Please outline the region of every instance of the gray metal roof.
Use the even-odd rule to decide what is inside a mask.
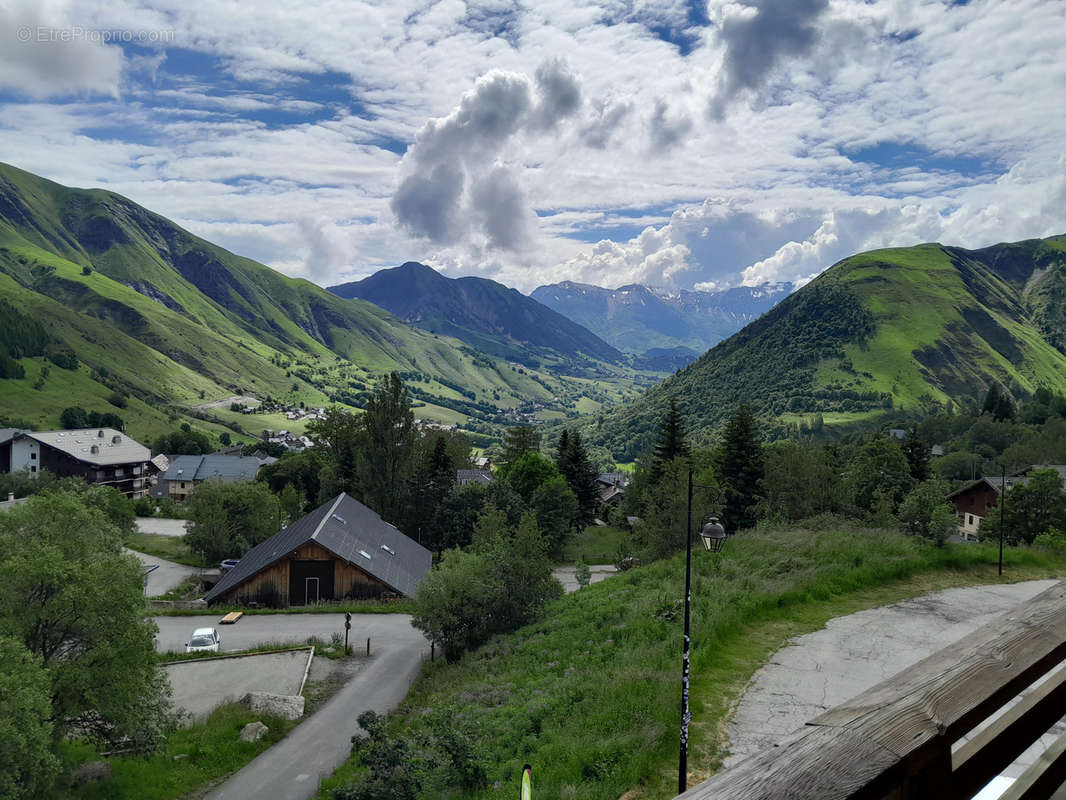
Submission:
[[[343,560],[357,567],[396,591],[409,596],[415,593],[420,582],[431,566],[432,556],[428,550],[380,518],[378,514],[345,493],[337,496],[250,550],[208,593],[205,599],[210,601],[229,591],[308,542],[314,541]]]
[[[227,482],[255,479],[260,468],[266,464],[273,463],[277,459],[259,459],[253,456],[241,456],[212,454],[195,456],[183,455],[172,458],[168,467],[162,478],[169,481],[218,479]]]
[[[122,432],[111,428],[94,428],[70,430],[34,432],[24,432],[23,435],[55,449],[59,450],[83,462],[98,465],[107,465],[149,462],[151,454],[150,450]]]
[[[14,438],[18,434],[24,432],[22,429],[12,428],[0,428],[0,444],[4,444]]]

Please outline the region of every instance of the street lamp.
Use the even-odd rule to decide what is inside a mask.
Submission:
[[[711,489],[716,487],[693,484],[693,472],[690,468],[688,475],[688,495],[686,537],[686,557],[683,656],[680,745],[678,783],[678,794],[685,793],[687,786],[687,761],[689,725],[691,718],[689,707],[691,577],[692,537],[692,514],[693,488]],[[720,553],[727,537],[723,527],[713,516],[701,531],[700,536],[705,548],[714,553]]]

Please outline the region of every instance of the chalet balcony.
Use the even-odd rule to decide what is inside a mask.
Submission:
[[[1066,715],[1066,581],[1055,586],[966,637],[818,717],[769,750],[748,759],[681,794],[679,800],[970,800]],[[1066,799],[1066,734],[1059,738],[999,796],[1005,800]]]

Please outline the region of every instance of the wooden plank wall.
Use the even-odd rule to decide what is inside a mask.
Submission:
[[[953,764],[951,746],[1066,658],[1066,583],[1060,583],[977,631],[819,717],[775,747],[753,757],[678,796],[686,800],[779,800],[783,798],[830,800],[897,798],[956,800],[968,799],[988,779],[1010,764],[1024,741],[1032,743],[1047,730],[1046,719],[1062,715],[1062,696],[1045,689],[1043,702],[1055,706],[1046,713],[1028,713],[1002,725],[1003,741],[991,737],[979,753]]]
[[[285,606],[289,603],[290,560],[332,560],[334,565],[334,598],[339,599],[351,595],[362,598],[388,591],[388,587],[362,570],[344,561],[314,542],[308,542],[227,593],[223,602],[237,603],[258,602],[271,602],[266,598],[275,598],[276,605]]]

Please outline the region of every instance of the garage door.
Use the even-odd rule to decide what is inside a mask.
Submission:
[[[290,563],[290,585],[289,589],[290,605],[307,605],[326,600],[332,600],[334,595],[333,568],[333,560],[295,560]]]

